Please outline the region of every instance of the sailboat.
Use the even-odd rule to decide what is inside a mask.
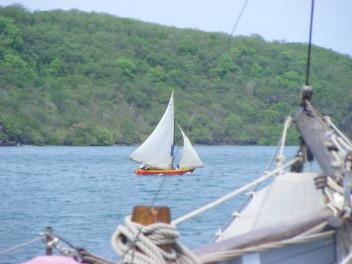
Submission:
[[[118,226],[111,239],[111,245],[124,263],[138,263],[231,264],[294,264],[298,263],[309,264],[329,264],[333,263],[346,264],[352,263],[352,140],[342,133],[327,115],[321,116],[315,108],[313,101],[313,88],[309,84],[309,53],[308,60],[307,79],[301,90],[300,98],[297,102],[301,107],[294,117],[288,116],[284,125],[276,154],[276,168],[270,171],[266,170],[261,176],[212,202],[189,213],[172,220],[168,208],[159,206],[135,206],[132,216],[126,216],[126,226]],[[179,244],[177,240],[179,235],[175,227],[185,222],[249,190],[247,201],[232,216],[230,220],[216,235],[214,242],[191,251]],[[174,140],[172,131],[174,127],[173,114],[173,93],[166,111],[152,135],[129,157],[136,162],[157,167],[158,172],[172,172]],[[58,247],[65,255],[66,263],[80,263],[111,264],[116,263],[96,256],[81,248],[75,247],[66,242],[70,248],[63,250],[58,245],[58,241],[66,243],[48,229],[42,236],[47,252]],[[290,127],[296,127],[299,143],[296,155],[285,162],[284,150],[287,132]],[[51,259],[47,256],[27,264],[50,263]],[[17,249],[21,246],[31,244],[34,240],[8,250]],[[79,262],[68,262],[68,258],[74,258]],[[166,152],[160,156],[155,154],[159,152]],[[163,135],[166,139],[160,140]],[[195,168],[192,163],[189,167]]]
[[[181,158],[177,166],[174,165],[175,161],[175,129],[174,106],[174,96],[172,92],[168,105],[161,119],[155,129],[139,148],[138,148],[127,158],[142,165],[139,168],[135,170],[135,174],[143,176],[148,175],[182,175],[188,173],[192,173],[197,168],[205,167],[202,162],[187,136],[178,124],[177,125],[183,137],[183,149]]]

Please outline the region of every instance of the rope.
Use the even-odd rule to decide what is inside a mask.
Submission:
[[[344,192],[343,187],[342,187],[334,181],[331,177],[327,177],[327,183],[329,187],[340,194],[343,194]]]
[[[41,241],[43,238],[43,236],[40,236],[40,237],[33,239],[27,242],[22,243],[7,249],[0,251],[0,256],[3,255],[7,254],[13,251],[15,251],[22,248],[32,244],[36,242]]]
[[[107,260],[103,258],[97,256],[83,249],[81,249],[79,250],[82,257],[84,263],[97,264],[114,264],[114,262]]]
[[[342,138],[349,147],[352,147],[352,143],[349,138],[346,137],[335,125],[331,120],[332,119],[328,116],[324,116],[323,119],[328,125],[328,126],[332,127],[335,132]]]
[[[276,148],[274,155],[273,155],[271,160],[264,171],[268,171],[272,165],[275,159],[275,157],[279,157],[280,155],[280,159],[276,158],[277,161],[280,160],[280,163],[277,162],[277,167],[282,166],[282,161],[286,160],[283,154],[283,150],[286,140],[287,131],[290,127],[292,123],[292,117],[288,116],[285,121],[283,131],[279,141]],[[238,211],[234,213],[228,222],[217,232],[215,237],[214,240],[218,239],[217,238],[222,232],[224,230],[238,217],[244,212],[244,210],[247,206],[251,200],[253,200],[256,193],[260,185],[260,183],[256,184],[253,189],[248,195],[248,198],[245,199],[239,207]]]
[[[284,152],[284,148],[286,141],[287,132],[292,123],[292,119],[291,116],[288,116],[286,119],[282,133],[280,143],[280,149],[279,154],[277,157],[277,165],[278,167],[282,166],[282,163],[285,159]]]
[[[242,8],[238,17],[231,31],[230,35],[231,37],[234,33],[239,23],[244,12],[249,1],[250,0],[246,0],[243,6],[242,7]]]
[[[112,246],[116,253],[124,259],[124,263],[145,264],[156,264],[154,263],[163,264],[168,262],[166,261],[173,261],[173,263],[186,264],[193,264],[200,263],[199,261],[192,252],[177,242],[179,234],[176,230],[175,226],[163,223],[156,223],[148,226],[144,226],[138,223],[132,222],[131,216],[127,216],[125,219],[126,226],[118,226],[117,230],[113,233],[111,241]],[[167,245],[169,248],[168,253],[159,246]]]
[[[270,173],[264,175],[256,180],[255,180],[248,184],[224,196],[213,202],[183,216],[173,221],[172,220],[172,224],[176,225],[181,223],[195,216],[200,214],[221,204],[241,193],[273,176],[278,174],[278,173],[282,172],[282,170],[290,166],[298,160],[301,158],[296,157],[296,158],[292,160],[284,165],[276,169]]]
[[[341,264],[350,264],[352,260],[352,252],[350,253],[349,254],[349,255],[344,258],[340,263]]]

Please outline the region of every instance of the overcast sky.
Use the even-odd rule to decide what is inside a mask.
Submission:
[[[73,8],[89,12],[108,13],[116,16],[137,19],[142,21],[180,28],[190,28],[208,31],[222,32],[230,34],[239,16],[241,10],[246,0],[180,0],[174,1],[160,0],[45,0],[0,0],[0,5],[4,6],[19,3],[31,11],[59,9],[68,10]],[[260,34],[266,41],[283,40],[287,42],[294,42],[307,43],[309,36],[309,28],[311,0],[249,0],[245,10],[233,35],[243,35]],[[312,40],[315,45],[336,51],[340,53],[352,55],[352,0],[315,0],[315,8],[314,27]]]

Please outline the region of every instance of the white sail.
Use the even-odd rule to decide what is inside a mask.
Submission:
[[[181,159],[179,163],[179,167],[182,168],[199,168],[204,167],[204,166],[197,153],[193,147],[190,141],[183,131],[179,125],[179,128],[181,131],[183,138],[184,143],[182,155]]]
[[[157,126],[152,133],[139,148],[132,153],[128,158],[136,162],[147,165],[151,167],[162,169],[171,169],[173,160],[172,153],[173,146],[174,142],[174,107],[173,94],[172,92],[168,106],[163,116],[159,122]]]

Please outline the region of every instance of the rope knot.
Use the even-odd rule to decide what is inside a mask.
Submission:
[[[158,263],[162,264],[167,262],[165,261],[175,261],[175,263],[199,263],[199,260],[194,256],[192,252],[181,245],[177,241],[180,235],[175,225],[173,225],[162,223],[157,223],[146,226],[144,226],[131,220],[131,216],[127,216],[125,219],[125,226],[118,226],[111,239],[112,246],[116,253],[128,263],[145,263],[149,264]]]

